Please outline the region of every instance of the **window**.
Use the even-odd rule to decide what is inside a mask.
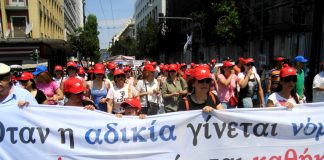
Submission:
[[[12,37],[17,38],[24,38],[26,37],[25,33],[26,29],[26,25],[27,17],[17,17],[13,16],[11,17],[12,33]]]
[[[26,0],[10,0],[10,5],[17,6],[26,6]]]

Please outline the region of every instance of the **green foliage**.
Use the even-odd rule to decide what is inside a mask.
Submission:
[[[115,42],[114,44],[110,49],[111,56],[112,55],[118,55],[122,54],[123,55],[134,56],[138,55],[138,45],[136,41],[130,37],[126,37],[125,39],[121,39],[121,40]]]
[[[93,60],[97,62],[98,61],[100,56],[99,49],[99,43],[98,34],[99,36],[97,19],[95,15],[90,14],[87,18],[87,22],[85,23],[84,28],[78,28],[75,32],[74,34],[69,35],[69,42],[75,52],[79,52],[79,54],[87,59],[89,57]]]
[[[236,34],[235,31],[240,28],[239,14],[237,8],[235,4],[235,1],[231,0],[223,0],[222,2],[218,3],[212,3],[212,7],[216,13],[220,16],[218,19],[218,21],[214,28],[217,35],[225,40],[230,43],[234,39],[236,38]]]

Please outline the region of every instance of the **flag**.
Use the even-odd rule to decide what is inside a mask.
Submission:
[[[184,46],[183,54],[184,53],[185,54],[187,50],[188,46],[192,44],[192,34],[193,36],[192,32],[191,35],[188,35],[187,33],[187,40]]]

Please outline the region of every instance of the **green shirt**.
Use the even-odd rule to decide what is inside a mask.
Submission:
[[[297,70],[297,76],[296,89],[297,93],[300,98],[303,98],[304,80],[305,80],[304,71],[302,68],[301,70]]]
[[[183,98],[182,97],[176,96],[169,96],[169,94],[181,91],[183,91],[187,90],[187,85],[186,81],[182,78],[180,77],[178,77],[174,84],[170,77],[169,77],[165,83],[163,83],[162,88],[162,94],[164,102],[164,107],[166,112],[174,112],[178,111],[178,106],[179,98]]]

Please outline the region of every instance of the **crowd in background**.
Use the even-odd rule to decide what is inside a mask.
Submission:
[[[292,109],[297,104],[306,103],[305,90],[305,78],[308,72],[303,69],[308,60],[301,56],[297,56],[291,64],[283,57],[276,57],[275,64],[272,68],[264,66],[260,69],[256,69],[256,63],[253,58],[241,57],[236,61],[226,58],[218,64],[214,58],[209,64],[182,63],[166,64],[147,61],[137,68],[131,65],[119,65],[112,62],[98,63],[93,66],[85,68],[76,62],[70,60],[64,67],[59,65],[55,66],[52,76],[46,66],[39,66],[32,72],[23,72],[17,76],[12,76],[8,65],[0,63],[0,104],[17,104],[21,107],[33,104],[40,104],[74,106],[82,106],[90,110],[98,110],[114,114],[118,117],[125,115],[139,115],[142,119],[147,115],[151,115],[189,110],[201,110],[209,112],[215,109],[221,110],[225,109],[271,107],[285,106]],[[321,62],[321,72],[315,76],[313,83],[313,102],[319,102],[324,101],[324,62]]]

